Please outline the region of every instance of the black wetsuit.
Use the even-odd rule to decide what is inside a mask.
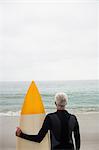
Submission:
[[[72,137],[72,133],[74,133],[75,145],[75,149],[78,150],[80,149],[80,138],[79,125],[77,119],[74,115],[69,114],[66,110],[59,110],[54,113],[51,113],[47,115],[45,119],[41,129],[38,134],[39,135],[29,135],[22,133],[21,132],[20,137],[31,141],[37,142],[41,142],[42,140],[45,136],[48,131],[49,130],[50,130],[51,144],[51,150],[74,150],[74,146]]]

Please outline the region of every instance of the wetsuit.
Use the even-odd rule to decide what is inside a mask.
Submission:
[[[46,116],[43,124],[42,127],[39,132],[38,135],[29,135],[22,133],[21,132],[20,137],[31,141],[38,142],[40,143],[43,139],[48,131],[49,130],[50,130],[51,146],[51,150],[74,150],[74,146],[72,137],[72,133],[74,133],[75,145],[75,149],[78,150],[80,149],[80,137],[79,126],[76,116],[70,114],[65,110],[59,110],[53,113],[51,113]]]

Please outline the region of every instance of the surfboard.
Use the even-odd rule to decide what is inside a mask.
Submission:
[[[46,114],[45,111],[41,96],[36,85],[34,81],[33,80],[29,88],[25,97],[23,105],[21,111],[20,117],[20,121],[19,125],[23,133],[29,134],[30,135],[34,135],[38,134],[38,133],[41,128]],[[34,142],[20,138],[21,137],[16,137],[17,139],[16,146],[16,150],[50,150],[50,140],[49,133],[47,133],[43,140],[42,139],[41,143]]]

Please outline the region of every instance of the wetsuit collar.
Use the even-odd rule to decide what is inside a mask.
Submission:
[[[57,110],[57,112],[67,112],[68,114],[68,111],[66,110]]]

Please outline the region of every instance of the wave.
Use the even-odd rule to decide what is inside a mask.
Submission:
[[[1,98],[6,99],[13,99],[20,98],[24,98],[25,94],[0,94],[0,99],[3,99]]]
[[[14,111],[10,111],[6,112],[0,112],[0,116],[19,116],[20,115],[20,111],[12,112]]]
[[[99,107],[86,108],[82,108],[81,107],[77,108],[67,108],[67,112],[68,111],[71,113],[88,113],[99,112]],[[20,116],[20,112],[22,111],[18,110],[20,111],[10,111],[4,112],[0,112],[0,116]],[[45,109],[47,113],[50,113],[56,111],[56,108],[54,107],[46,107]]]

